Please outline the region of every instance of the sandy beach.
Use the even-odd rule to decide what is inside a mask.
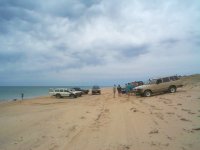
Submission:
[[[29,100],[25,100],[22,102],[18,101],[0,104],[0,149],[3,150],[198,150],[200,146],[200,76],[198,75],[184,79],[184,87],[178,89],[176,93],[172,94],[167,93],[153,96],[149,98],[137,96],[131,96],[128,100],[126,95],[119,97],[113,98],[112,92],[111,88],[102,89],[102,95],[85,95],[76,99],[57,99],[53,97],[42,97]]]

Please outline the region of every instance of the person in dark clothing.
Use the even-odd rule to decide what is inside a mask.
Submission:
[[[132,87],[130,83],[126,84],[126,88],[125,86],[126,90],[126,94],[128,95],[128,99],[129,99],[132,89]]]
[[[24,93],[21,93],[21,99],[23,100],[24,97]]]
[[[121,89],[122,89],[120,85],[119,84],[117,88],[118,94],[118,96],[121,96]]]
[[[115,98],[116,89],[116,85],[114,85],[113,88],[113,98]]]

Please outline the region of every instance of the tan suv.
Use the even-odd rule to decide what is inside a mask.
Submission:
[[[158,78],[150,80],[149,79],[149,83],[144,85],[139,86],[134,88],[135,93],[143,96],[150,97],[152,94],[157,93],[165,92],[167,91],[171,93],[175,93],[177,88],[184,86],[181,83],[180,79],[176,76],[172,76],[168,77]]]

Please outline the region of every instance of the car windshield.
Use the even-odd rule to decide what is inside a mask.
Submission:
[[[98,86],[93,86],[93,89],[100,89],[100,87]]]
[[[53,92],[54,90],[53,89],[49,89],[49,92]]]
[[[144,83],[146,84],[144,85],[152,84],[156,84],[157,79],[150,79]]]
[[[69,89],[63,89],[68,92],[69,92]]]

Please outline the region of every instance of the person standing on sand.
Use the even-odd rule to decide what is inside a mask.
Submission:
[[[113,88],[113,97],[115,98],[116,89],[116,85],[114,85]]]
[[[131,89],[132,88],[129,82],[126,86],[126,93],[128,96],[128,98],[129,100]]]
[[[21,99],[22,101],[24,97],[24,93],[21,93]]]
[[[117,88],[118,94],[118,96],[121,96],[121,86],[119,84]]]

